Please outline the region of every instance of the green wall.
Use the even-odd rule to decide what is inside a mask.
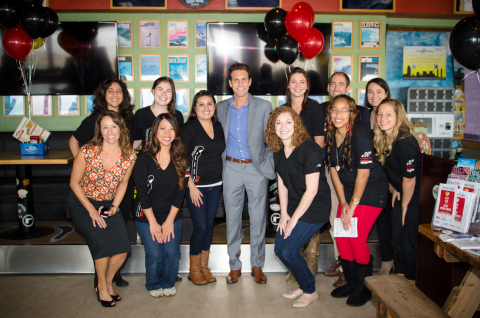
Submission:
[[[167,54],[189,54],[189,74],[190,82],[175,83],[177,88],[189,88],[190,103],[193,98],[196,88],[206,88],[206,83],[195,83],[194,77],[195,73],[195,54],[206,54],[206,49],[195,49],[195,20],[213,20],[219,22],[263,22],[265,13],[236,14],[217,13],[201,13],[197,14],[189,13],[184,14],[162,13],[63,13],[58,15],[61,21],[100,21],[133,20],[133,49],[119,49],[119,54],[134,54],[134,82],[128,82],[127,86],[134,89],[134,97],[137,110],[141,107],[140,94],[140,88],[149,87],[153,84],[139,81],[139,54],[161,54],[161,76],[167,76]],[[352,76],[352,97],[357,99],[357,88],[364,88],[365,83],[358,83],[358,55],[363,54],[381,55],[381,77],[385,77],[385,65],[386,29],[387,24],[392,26],[415,27],[452,27],[459,21],[455,20],[429,19],[392,18],[379,15],[322,15],[316,14],[315,23],[330,23],[335,20],[354,20],[354,49],[333,49],[330,54],[344,54],[353,55]],[[75,130],[85,117],[85,97],[80,95],[80,116],[70,117],[58,117],[57,99],[54,95],[53,102],[53,117],[32,117],[32,120],[44,128],[51,131],[70,130]],[[140,49],[138,35],[138,20],[161,20],[161,49]],[[167,20],[189,20],[189,49],[167,49],[166,39],[167,35]],[[359,49],[359,33],[361,20],[382,21],[382,49]],[[0,96],[0,104],[2,108],[0,116],[0,131],[14,131],[20,122],[21,117],[5,117],[3,107],[3,96]],[[276,97],[272,97],[272,104],[277,105]]]

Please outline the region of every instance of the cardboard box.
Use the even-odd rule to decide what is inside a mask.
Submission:
[[[42,155],[47,154],[49,150],[49,146],[48,142],[44,143],[24,143],[20,144],[21,155]]]

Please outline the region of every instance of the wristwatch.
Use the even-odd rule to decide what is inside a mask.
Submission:
[[[116,213],[120,212],[120,208],[118,206],[114,205],[110,206],[113,207],[116,209]]]
[[[360,203],[360,200],[356,199],[353,199],[352,197],[351,202],[357,205]]]

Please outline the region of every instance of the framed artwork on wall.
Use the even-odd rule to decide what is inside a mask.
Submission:
[[[129,10],[136,9],[166,9],[167,7],[167,0],[110,0],[110,8],[113,9],[125,9]]]
[[[140,81],[143,82],[147,81],[148,82],[152,82],[159,78],[161,73],[161,54],[140,54],[139,62],[140,64]]]
[[[325,102],[325,96],[313,96],[309,95],[308,97],[314,100],[320,104],[324,102]]]
[[[177,88],[175,89],[176,93],[176,103],[175,108],[182,113],[183,116],[188,116],[189,114],[190,105],[189,98],[189,89],[187,88]]]
[[[93,112],[93,108],[94,106],[93,101],[95,97],[95,95],[86,95],[85,98],[85,115],[88,116]]]
[[[142,108],[147,107],[154,104],[154,97],[151,88],[142,87],[141,89],[140,87],[141,97],[141,106]]]
[[[167,20],[167,35],[168,39],[167,42],[167,48],[189,48],[188,41],[188,20]]]
[[[380,1],[376,0],[366,0],[360,1],[344,0],[340,0],[340,11],[363,12],[395,12],[395,0],[384,0]]]
[[[3,96],[3,102],[4,116],[15,117],[21,117],[25,116],[25,97],[22,95],[15,95],[13,96]]]
[[[368,82],[369,80],[380,76],[380,55],[359,55],[359,75],[358,82]]]
[[[207,58],[206,54],[196,54],[195,57],[195,82],[202,83],[206,83],[207,81]]]
[[[353,48],[354,38],[354,21],[332,21],[332,39],[333,37],[332,45],[332,49],[349,49]]]
[[[225,0],[225,9],[235,10],[250,9],[263,9],[268,10],[277,7],[281,7],[282,5],[282,0]]]
[[[58,116],[80,116],[79,99],[79,95],[61,95],[56,98],[58,98],[57,102],[58,106]]]
[[[127,88],[127,90],[130,96],[131,104],[135,104],[134,93],[134,88]]]
[[[351,80],[352,78],[352,71],[353,55],[331,55],[331,74],[333,74],[337,72],[342,72],[348,75]]]
[[[198,49],[206,48],[206,31],[207,22],[217,22],[214,20],[205,20],[199,21],[201,20],[196,20],[195,23],[195,48]]]
[[[119,67],[119,79],[125,82],[133,82],[134,80],[134,75],[133,77],[134,71],[133,54],[120,54],[118,55]]]
[[[277,96],[277,107],[282,105],[286,104],[286,96]]]
[[[365,104],[366,89],[360,88],[359,88],[357,92],[357,105],[362,106],[366,105]]]
[[[189,82],[189,54],[178,55],[174,55],[170,54],[167,55],[168,65],[168,76],[177,82]]]
[[[31,108],[32,114],[30,115],[37,117],[52,117],[53,115],[52,95],[35,95],[31,97]]]
[[[476,1],[474,0],[454,0],[454,14],[471,14],[474,12],[473,7],[473,1]]]
[[[119,20],[121,21],[117,21],[117,38],[118,48],[121,49],[133,48],[133,21],[131,20]]]
[[[160,34],[160,20],[139,20],[139,48],[161,48]]]
[[[382,21],[360,21],[360,49],[381,49],[381,29]]]

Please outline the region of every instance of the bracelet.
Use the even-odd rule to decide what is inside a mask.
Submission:
[[[115,208],[116,209],[116,213],[119,212],[120,212],[120,208],[117,206],[112,204],[111,207]]]

